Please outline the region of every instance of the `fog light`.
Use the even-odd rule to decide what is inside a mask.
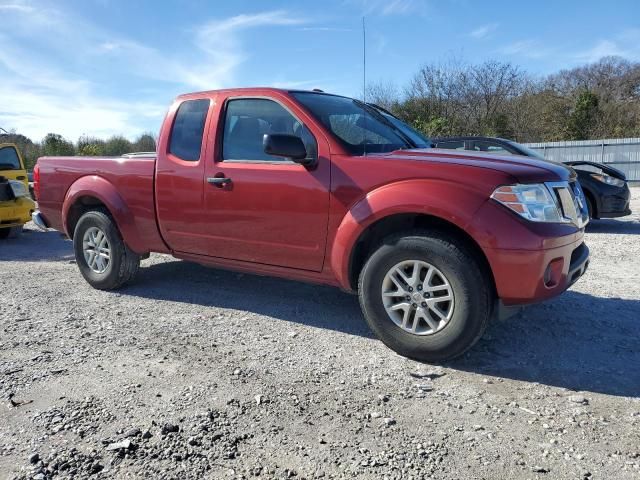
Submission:
[[[561,276],[564,262],[563,258],[557,258],[550,262],[545,270],[543,278],[544,283],[546,287],[555,287],[559,283]]]

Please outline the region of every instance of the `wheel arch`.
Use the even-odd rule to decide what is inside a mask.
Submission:
[[[382,243],[384,239],[394,234],[419,230],[435,230],[446,233],[450,238],[454,239],[471,253],[477,259],[481,267],[486,273],[491,281],[491,286],[494,292],[496,288],[492,270],[485,254],[481,247],[471,235],[456,224],[437,216],[420,213],[401,213],[387,216],[375,221],[363,230],[356,241],[349,257],[348,273],[349,287],[353,290],[357,289],[358,278],[363,267],[369,257]]]
[[[487,200],[488,195],[481,187],[465,185],[448,181],[426,180],[407,180],[383,186],[373,191],[351,207],[343,218],[336,232],[330,251],[330,268],[343,289],[352,291],[356,289],[358,274],[372,250],[388,235],[419,228],[436,228],[449,232],[457,237],[475,253],[493,280],[493,274],[486,257],[478,242],[466,227],[471,224],[475,214]]]
[[[102,177],[95,175],[82,177],[74,182],[68,190],[63,203],[62,213],[62,221],[64,230],[70,238],[73,238],[75,227],[81,216],[87,211],[99,208],[106,210],[114,221],[128,247],[136,253],[145,253],[145,247],[140,238],[133,215],[114,185]]]

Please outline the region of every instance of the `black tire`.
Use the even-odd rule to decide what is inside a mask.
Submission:
[[[16,238],[22,233],[23,227],[24,226],[16,226],[14,227],[4,228],[0,228],[0,239],[9,239]]]
[[[91,210],[82,215],[76,225],[73,239],[76,261],[80,271],[84,278],[92,287],[102,290],[110,290],[119,288],[132,280],[138,272],[141,257],[129,249],[124,242],[120,233],[113,219],[105,212],[101,210]],[[106,237],[110,247],[110,260],[106,269],[103,273],[98,273],[90,268],[85,258],[83,250],[83,239],[86,231],[94,226],[102,231]]]
[[[464,244],[438,231],[414,231],[390,237],[370,256],[361,272],[359,280],[359,293],[360,303],[367,323],[384,344],[399,354],[416,360],[428,362],[442,362],[461,355],[475,344],[487,328],[492,315],[494,292],[491,280],[475,257]],[[385,310],[381,294],[384,277],[391,268],[404,260],[420,260],[430,264],[442,272],[451,286],[455,301],[451,318],[442,329],[424,336],[410,333],[395,324]]]
[[[594,207],[593,202],[589,196],[585,196],[587,203],[588,215],[590,220],[595,218],[594,215]]]

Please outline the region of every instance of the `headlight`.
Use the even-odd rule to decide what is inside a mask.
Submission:
[[[18,198],[23,197],[29,197],[29,193],[27,188],[25,187],[24,183],[14,180],[10,180],[9,183],[13,193],[14,197]]]
[[[527,220],[538,222],[547,222],[564,223],[568,220],[562,216],[558,203],[547,187],[543,184],[516,184],[518,185],[503,186],[496,189],[490,197],[500,203]]]
[[[625,183],[624,181],[618,178],[609,175],[592,173],[591,177],[603,183],[614,186],[620,187],[624,187]]]

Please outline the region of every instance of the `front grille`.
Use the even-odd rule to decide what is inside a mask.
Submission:
[[[548,183],[547,186],[555,195],[558,201],[563,217],[580,228],[584,226],[588,221],[588,212],[586,199],[578,182],[573,181],[571,182],[564,182]]]

